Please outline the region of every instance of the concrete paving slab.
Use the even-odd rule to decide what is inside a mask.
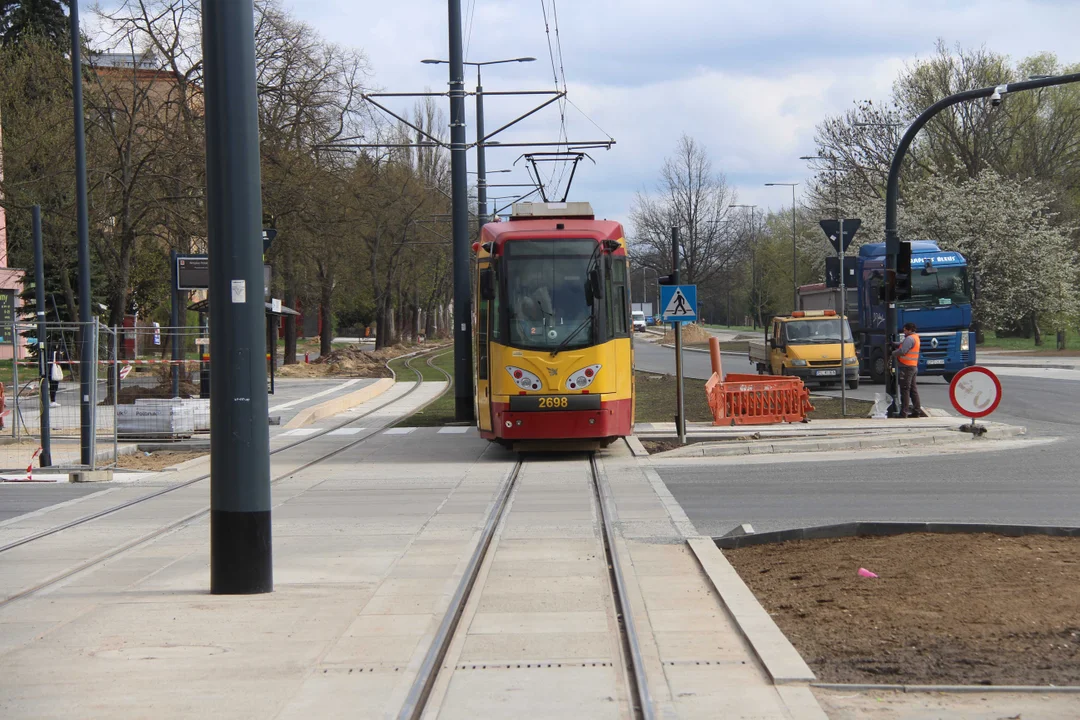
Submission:
[[[628,705],[624,699],[612,695],[608,689],[618,685],[616,669],[609,665],[594,667],[545,667],[519,668],[462,669],[454,674],[439,716],[441,720],[475,720],[482,717],[492,717],[492,707],[498,717],[563,720],[574,717],[602,720],[628,717]]]

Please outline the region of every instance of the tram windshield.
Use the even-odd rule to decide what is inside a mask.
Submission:
[[[515,241],[506,244],[506,309],[509,320],[509,344],[515,347],[544,349],[585,347],[594,343],[596,324],[588,290],[588,272],[591,264],[596,262],[598,243],[591,239],[567,239],[569,240]]]

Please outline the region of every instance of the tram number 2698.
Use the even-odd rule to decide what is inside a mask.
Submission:
[[[573,410],[599,410],[601,406],[601,396],[595,395],[545,395],[510,396],[510,411],[550,411]]]

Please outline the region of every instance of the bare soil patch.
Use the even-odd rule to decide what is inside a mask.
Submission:
[[[207,453],[201,452],[157,451],[150,454],[139,452],[118,456],[117,461],[118,468],[146,471],[159,471],[186,461],[205,456]]]
[[[333,376],[338,377],[358,377],[373,378],[392,377],[391,373],[385,366],[386,362],[411,350],[412,346],[397,345],[377,350],[365,350],[358,346],[350,346],[334,350],[325,356],[321,356],[310,363],[299,363],[280,367],[275,371],[279,377],[297,377],[304,378]]]
[[[898,684],[1031,685],[1080,685],[1080,539],[1031,535],[1017,538],[990,534],[950,535],[920,533],[881,538],[867,537],[788,542],[723,551],[822,682]],[[858,576],[859,567],[880,575],[875,579]]]
[[[136,400],[149,398],[166,399],[173,398],[171,382],[165,381],[154,387],[150,387],[138,385],[131,385],[124,387],[122,382],[120,391],[117,393],[120,404],[133,404]],[[198,398],[200,394],[200,388],[194,384],[187,381],[182,380],[179,384],[179,397],[186,398]],[[103,400],[102,405],[107,404]]]

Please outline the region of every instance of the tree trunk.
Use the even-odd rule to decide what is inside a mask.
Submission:
[[[285,324],[284,364],[288,365],[297,363],[297,324],[295,315],[285,315]],[[287,258],[285,265],[285,285],[284,300],[285,306],[291,309],[295,309],[296,295],[295,280],[291,260]]]
[[[1039,326],[1037,317],[1033,313],[1032,320],[1032,325],[1034,334],[1035,346],[1043,346],[1043,338],[1041,330]]]
[[[332,344],[331,342],[333,334],[332,319],[332,298],[333,282],[332,278],[322,278],[320,290],[320,317],[321,321],[320,344],[320,356],[324,356],[329,355],[332,350]]]
[[[424,334],[428,339],[436,337],[437,328],[436,328],[435,305],[429,305],[424,314]]]

